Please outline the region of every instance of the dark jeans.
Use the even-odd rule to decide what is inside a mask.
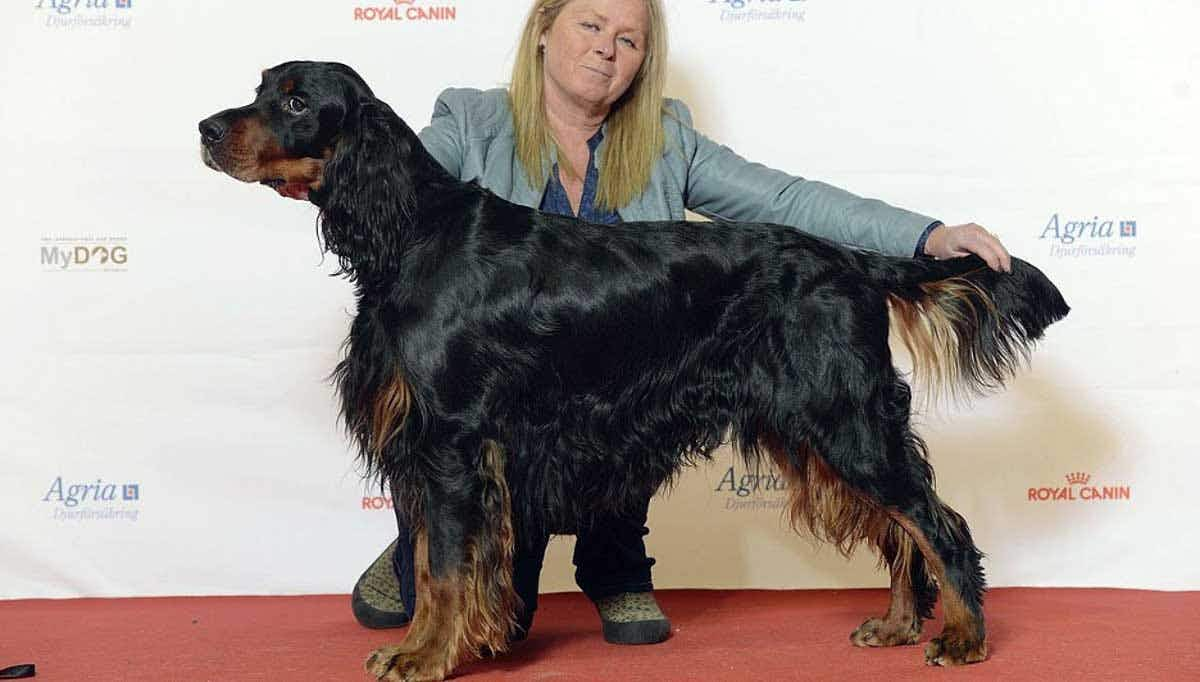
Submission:
[[[649,503],[648,499],[634,510],[634,515],[597,517],[578,534],[573,559],[576,583],[591,600],[627,592],[647,592],[653,590],[650,567],[656,562],[647,556],[643,538],[648,532],[645,525]],[[514,587],[526,606],[519,620],[526,629],[537,606],[538,584],[548,537],[543,537],[533,542],[518,542],[514,558]],[[415,613],[416,596],[411,531],[406,519],[397,507],[398,540],[394,557],[394,568],[399,581],[401,597],[408,614]]]

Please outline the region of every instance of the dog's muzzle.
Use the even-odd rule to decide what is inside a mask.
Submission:
[[[213,156],[207,145],[202,142],[201,147],[201,156],[204,163],[207,167],[220,172],[224,172]]]

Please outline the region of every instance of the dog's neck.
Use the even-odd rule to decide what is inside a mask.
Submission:
[[[326,166],[321,189],[310,194],[310,199],[321,209],[320,228],[327,249],[339,258],[342,274],[349,278],[363,291],[392,286],[399,274],[405,252],[423,238],[422,209],[440,195],[465,185],[444,170],[438,161],[429,154],[413,131],[382,102],[362,114],[359,128],[340,141],[334,159]]]

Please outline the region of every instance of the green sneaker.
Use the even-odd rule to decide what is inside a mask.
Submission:
[[[642,644],[654,644],[664,641],[670,635],[670,623],[659,607],[652,592],[623,593],[599,599],[594,602],[602,620],[604,638],[608,643],[629,645]]]
[[[360,577],[354,587],[351,602],[352,610],[357,621],[365,627],[375,629],[397,628],[408,625],[411,619],[400,598],[400,588],[393,566],[393,557],[396,543],[394,540],[374,561]]]

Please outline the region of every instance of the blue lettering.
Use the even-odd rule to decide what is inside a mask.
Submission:
[[[55,479],[47,493],[42,499],[42,501],[50,501],[52,495],[56,497],[56,501],[63,502],[62,476]]]
[[[1114,221],[1108,219],[1101,221],[1097,215],[1090,221],[1068,221],[1060,223],[1059,214],[1055,213],[1051,216],[1039,238],[1044,239],[1049,237],[1064,244],[1071,244],[1078,239],[1088,238],[1097,239],[1108,239],[1114,237]]]
[[[77,9],[82,5],[85,9],[107,9],[108,5],[108,0],[39,0],[36,9],[50,9],[60,14],[68,14]]]

